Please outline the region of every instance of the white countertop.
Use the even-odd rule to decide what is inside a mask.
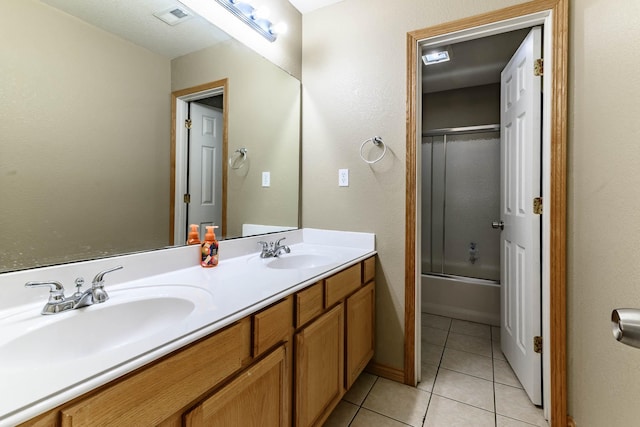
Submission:
[[[199,247],[185,247],[25,271],[0,274],[0,287],[6,290],[12,305],[3,300],[0,307],[0,426],[10,426],[32,418],[224,327],[336,272],[375,254],[374,234],[304,229],[268,235],[220,242],[220,264],[214,268],[205,269],[196,264]],[[48,354],[66,355],[65,343],[69,340],[88,340],[88,346],[100,345],[96,340],[81,336],[46,339],[46,348],[23,355],[3,355],[2,347],[19,338],[20,332],[38,329],[45,322],[68,321],[88,319],[91,311],[101,309],[94,306],[43,317],[40,312],[47,298],[47,290],[24,289],[24,283],[31,280],[63,280],[69,295],[73,286],[72,277],[78,274],[89,275],[114,265],[125,265],[118,278],[116,271],[106,276],[106,289],[111,297],[104,305],[150,297],[144,288],[156,291],[197,293],[198,306],[187,321],[172,321],[156,311],[142,319],[133,319],[125,326],[131,330],[131,342],[117,347],[49,360]],[[259,259],[256,241],[263,239],[274,240],[287,236],[291,254],[316,252],[331,255],[331,262],[321,267],[301,269],[284,269],[264,268],[265,260]],[[148,332],[144,325],[147,320],[171,322],[165,328]],[[104,332],[109,333],[110,324],[104,324]],[[37,347],[37,343],[28,343],[32,347]]]

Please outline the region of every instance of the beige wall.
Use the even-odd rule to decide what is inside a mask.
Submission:
[[[600,0],[572,0],[570,7],[569,137],[568,290],[568,348],[569,412],[581,426],[637,425],[639,412],[637,399],[640,394],[640,351],[614,342],[609,320],[611,309],[624,306],[640,307],[640,244],[640,197],[640,149],[639,138],[640,60],[636,47],[640,36],[640,3],[635,0],[612,2]],[[304,116],[303,121],[303,226],[376,232],[381,280],[377,283],[377,361],[398,368],[403,366],[405,149],[406,32],[417,29],[518,3],[518,1],[408,0],[400,4],[379,0],[349,0],[304,16],[303,51]],[[367,166],[356,154],[361,140],[376,134],[382,135],[390,148],[390,162],[384,168]],[[335,178],[338,168],[351,168],[351,187],[338,189]]]
[[[229,154],[242,147],[248,148],[248,163],[242,169],[228,171],[227,202],[227,236],[241,236],[242,223],[298,227],[300,104],[300,82],[233,39],[226,42],[172,60],[172,90],[179,90],[226,78],[228,82],[227,100],[228,104],[228,146]],[[261,184],[261,176],[263,171],[271,172],[271,186],[265,189]]]
[[[346,0],[303,16],[303,226],[334,229],[374,232],[379,256],[377,291],[377,342],[375,358],[378,363],[403,369],[404,321],[404,274],[406,87],[406,32],[511,5],[519,1],[493,0],[489,1],[409,0],[401,3],[378,0]],[[358,153],[361,141],[375,135],[382,136],[389,150],[384,160],[371,166],[361,160]],[[337,187],[338,168],[350,168],[350,187]]]
[[[168,244],[169,171],[170,61],[33,0],[2,0],[2,7],[11,17],[0,25],[0,173],[0,271],[24,267],[164,246]]]

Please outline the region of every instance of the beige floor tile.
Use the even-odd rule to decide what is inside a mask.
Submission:
[[[435,381],[438,370],[438,366],[432,364],[426,363],[421,363],[421,379],[416,387],[421,390],[431,392]]]
[[[492,346],[493,358],[497,360],[501,360],[506,361],[506,357],[504,355],[501,350],[500,342],[494,342],[496,341],[492,342]]]
[[[422,342],[421,345],[421,363],[427,363],[432,364],[438,366],[440,363],[444,348],[443,346],[438,346]]]
[[[344,401],[340,401],[325,423],[324,422],[324,427],[348,427],[351,422],[358,411],[359,407],[348,402]]]
[[[358,412],[352,423],[349,427],[406,427],[406,424],[369,410],[361,408]]]
[[[433,390],[433,394],[451,399],[493,412],[494,406],[493,383],[483,379],[441,368],[440,367]]]
[[[452,319],[448,317],[439,316],[427,313],[421,313],[421,323],[423,327],[426,326],[438,329],[449,331]]]
[[[422,326],[421,331],[421,340],[426,343],[434,345],[444,346],[447,340],[448,331],[427,326]]]
[[[424,427],[466,427],[470,426],[477,427],[494,427],[495,423],[494,417],[494,413],[439,396],[433,395],[430,402],[425,421]]]
[[[422,425],[422,422],[427,409],[430,393],[396,382],[379,378],[374,385],[363,404],[363,408],[365,408],[410,425],[418,427]]]
[[[496,410],[497,414],[503,415],[507,417],[525,422],[538,426],[542,426],[546,427],[547,423],[543,415],[542,409],[538,408],[532,404],[524,390],[506,385],[495,383],[495,394]]]
[[[496,342],[500,342],[500,327],[495,326],[491,326],[491,337],[492,341]]]
[[[489,325],[472,322],[463,320],[453,319],[450,331],[453,332],[468,335],[475,336],[480,338],[491,339],[491,328]]]
[[[358,406],[362,405],[362,404],[373,385],[376,381],[378,377],[369,373],[363,372],[356,380],[350,390],[344,395],[343,399]]]
[[[512,419],[501,415],[497,415],[496,420],[496,426],[499,427],[530,427],[533,425],[531,424]]]
[[[446,343],[446,347],[481,355],[483,356],[492,357],[492,348],[490,339],[483,338],[451,332]]]
[[[494,381],[497,383],[503,384],[519,388],[523,388],[519,381],[508,362],[501,360],[494,360]]]
[[[493,382],[493,362],[492,358],[450,348],[445,348],[445,350],[442,358],[441,367],[458,372],[482,378]]]

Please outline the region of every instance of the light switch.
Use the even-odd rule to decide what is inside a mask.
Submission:
[[[340,187],[348,187],[349,185],[349,170],[347,169],[339,169],[339,176],[338,183]]]
[[[262,187],[270,187],[270,172],[266,171],[264,172],[262,172]]]

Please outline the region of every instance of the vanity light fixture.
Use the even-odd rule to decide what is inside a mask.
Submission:
[[[450,56],[448,50],[443,50],[437,51],[427,53],[422,56],[423,61],[425,65],[431,65],[439,63],[444,62],[450,61]]]
[[[279,34],[285,33],[287,28],[285,23],[273,24],[267,17],[268,13],[265,9],[255,8],[247,2],[236,0],[216,0],[216,2],[223,6],[238,18],[271,42],[274,42]]]

